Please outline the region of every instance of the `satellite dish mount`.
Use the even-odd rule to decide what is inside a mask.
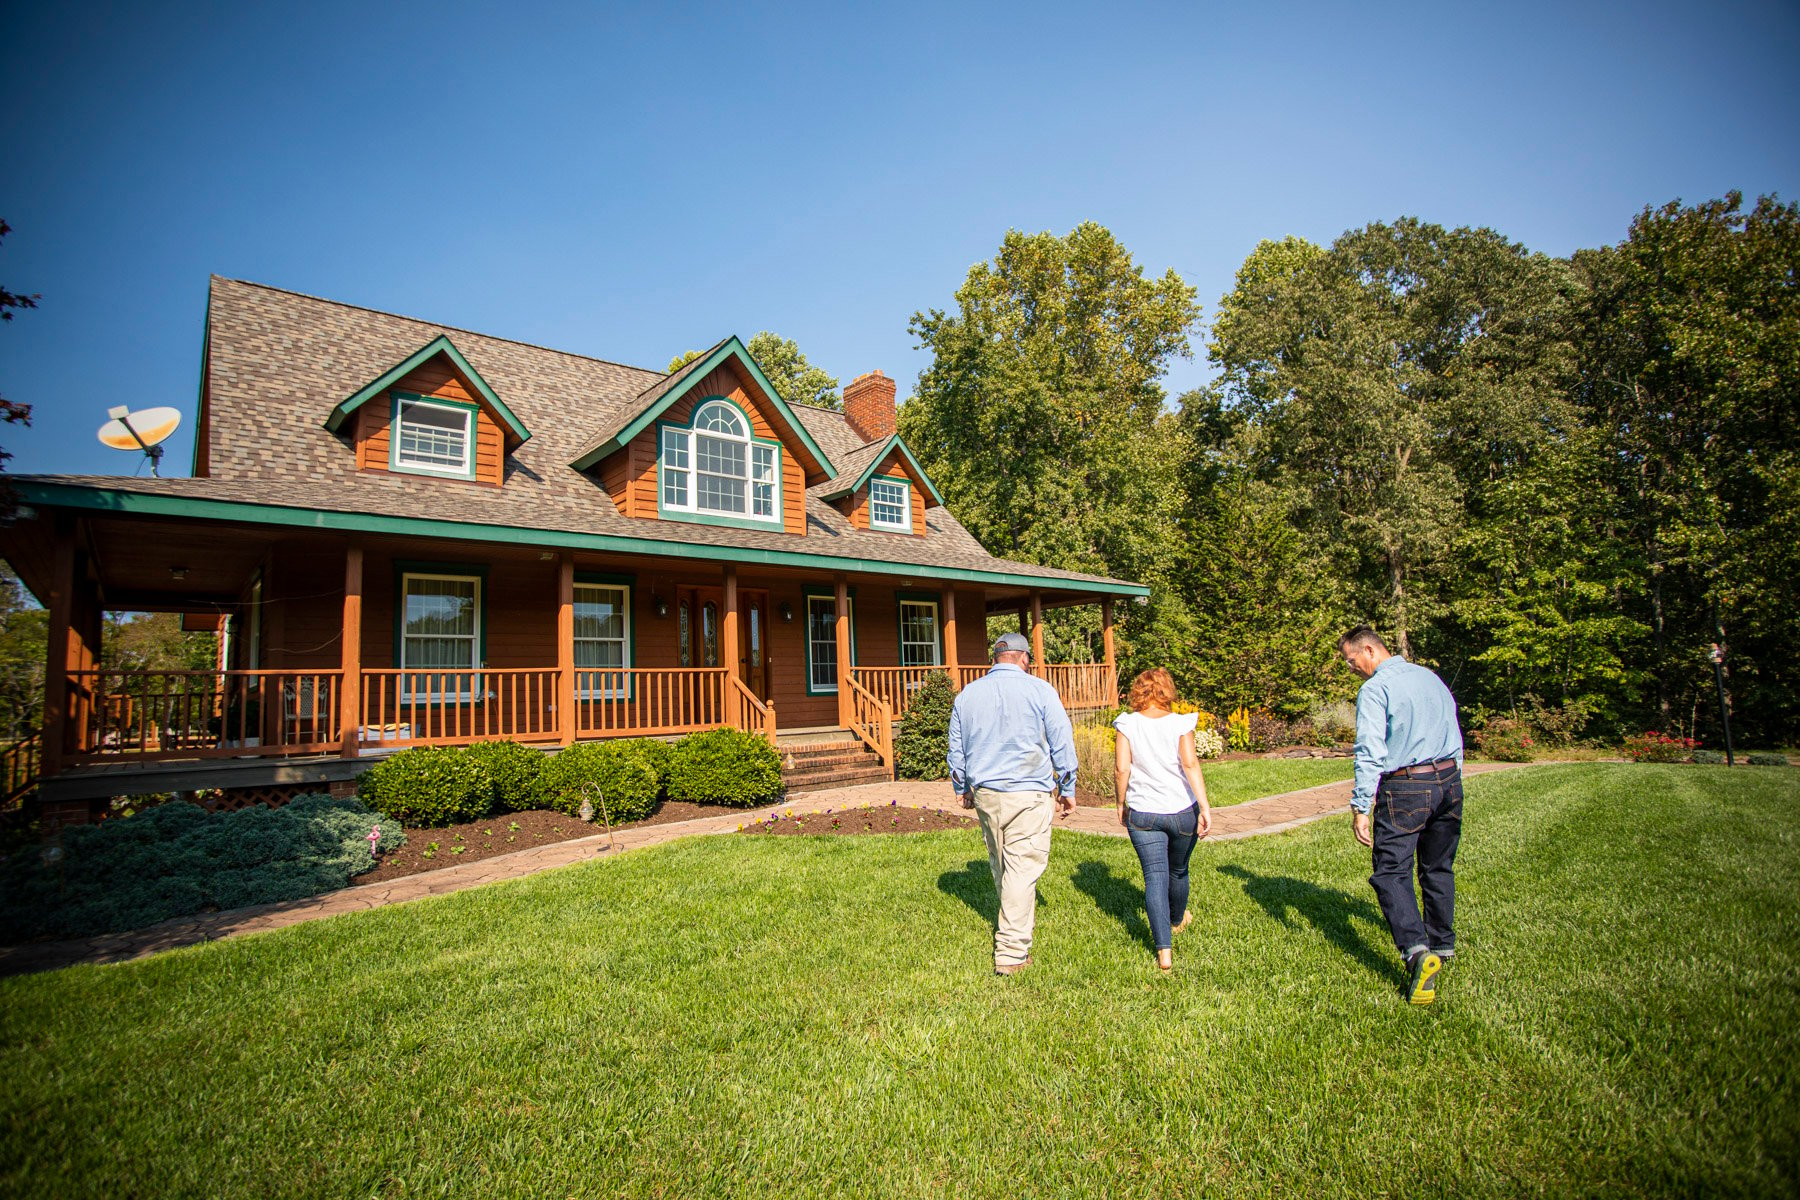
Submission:
[[[127,406],[115,406],[108,410],[109,421],[99,429],[97,436],[102,443],[113,448],[127,450],[140,449],[150,463],[152,476],[159,476],[159,465],[163,454],[162,443],[178,426],[180,418],[178,410],[166,406],[132,412]]]

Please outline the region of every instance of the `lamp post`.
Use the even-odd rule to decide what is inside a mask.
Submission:
[[[1725,648],[1722,643],[1714,642],[1711,646],[1708,657],[1714,667],[1720,715],[1724,734],[1726,758],[1728,767],[1734,766],[1733,748],[1725,686],[1724,670]]]

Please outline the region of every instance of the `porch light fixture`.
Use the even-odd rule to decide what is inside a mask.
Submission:
[[[652,604],[655,614],[659,619],[668,617],[668,606],[667,601],[659,597],[652,596]]]
[[[792,606],[790,602],[785,601],[781,603],[780,611],[784,623],[791,623],[794,615]]]
[[[180,581],[185,579],[188,571],[187,566],[172,566],[170,570],[171,575],[174,580]]]

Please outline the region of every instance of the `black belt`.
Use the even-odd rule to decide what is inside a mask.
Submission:
[[[1414,777],[1429,774],[1435,774],[1458,765],[1453,757],[1432,762],[1409,765],[1384,774],[1381,778],[1389,778],[1397,776],[1405,776]]]

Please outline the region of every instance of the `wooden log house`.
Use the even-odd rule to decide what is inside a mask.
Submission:
[[[215,276],[207,308],[190,478],[16,476],[24,511],[0,536],[0,550],[50,615],[46,723],[33,747],[36,769],[8,767],[15,792],[26,774],[56,819],[81,819],[97,799],[121,793],[217,787],[261,794],[345,784],[371,757],[406,747],[505,738],[552,748],[595,737],[662,735],[726,726],[758,731],[782,747],[791,770],[820,782],[886,777],[893,767],[892,727],[929,671],[944,670],[958,686],[987,670],[987,617],[1016,613],[1037,647],[1036,668],[1075,710],[1116,703],[1113,603],[1148,594],[1140,584],[994,558],[955,520],[895,428],[895,382],[875,371],[847,385],[842,412],[787,402],[733,337],[668,375]],[[189,627],[220,630],[220,664],[207,672],[108,672],[99,665],[104,610],[184,612]],[[1106,653],[1100,663],[1044,664],[1043,610],[1072,603],[1102,606]]]

